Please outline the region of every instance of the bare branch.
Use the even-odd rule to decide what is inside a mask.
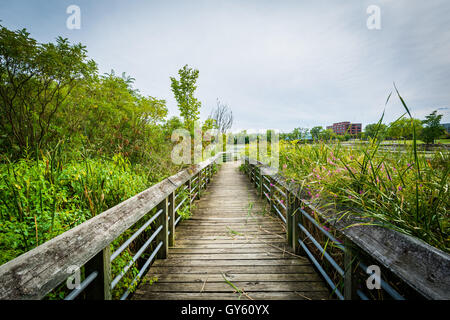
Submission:
[[[217,101],[217,105],[216,109],[214,109],[210,116],[210,118],[214,120],[217,128],[220,133],[224,134],[232,127],[233,121],[233,117],[232,110],[226,104],[222,104],[218,99]]]

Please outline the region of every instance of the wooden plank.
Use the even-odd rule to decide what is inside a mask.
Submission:
[[[254,215],[251,219],[244,215],[236,216],[237,217],[221,216],[220,215],[214,216],[210,216],[206,217],[203,215],[204,216],[197,217],[195,216],[188,220],[191,221],[198,221],[219,222],[238,222],[253,221],[262,222],[267,221],[267,216],[270,220],[271,216],[269,215],[260,215],[256,216]],[[243,211],[244,214],[248,211]]]
[[[320,276],[315,273],[303,273],[281,274],[277,273],[267,274],[243,273],[236,273],[222,272],[216,273],[200,274],[178,273],[174,274],[166,273],[156,273],[152,274],[152,277],[156,277],[158,283],[173,282],[182,283],[199,282],[224,282],[223,274],[230,282],[281,282],[304,281],[308,282],[313,281],[320,282],[321,280]]]
[[[197,292],[194,293],[190,292],[177,292],[173,293],[165,292],[137,292],[135,295],[135,299],[146,300],[251,300],[249,299],[256,300],[322,300],[329,299],[329,295],[324,292],[253,292],[248,295],[241,295],[237,293]]]
[[[202,248],[182,247],[172,248],[170,253],[175,255],[180,254],[226,254],[231,254],[254,253],[277,252],[277,253],[284,252],[290,252],[290,248],[270,247],[266,246],[252,247],[247,248],[243,247],[239,248],[233,248],[228,246],[226,247],[206,248]]]
[[[264,243],[258,244],[249,244],[239,243],[234,245],[232,244],[218,244],[213,242],[212,244],[205,244],[185,246],[172,247],[170,252],[175,253],[186,252],[184,253],[193,252],[213,253],[225,250],[234,250],[237,252],[261,252],[261,250],[269,249],[273,251],[281,251],[285,250],[287,251],[291,251],[291,249],[285,246],[279,244],[273,246],[268,246]]]
[[[203,224],[195,225],[193,224],[189,225],[181,224],[177,231],[178,232],[185,230],[189,231],[190,230],[200,230],[198,231],[206,230],[204,231],[211,230],[228,230],[228,228],[235,230],[248,230],[246,229],[255,230],[260,230],[264,231],[265,230],[269,231],[278,230],[285,230],[282,226],[278,224],[266,223],[252,223],[250,220],[248,224],[242,223],[221,223]]]
[[[182,239],[189,240],[196,240],[201,239],[210,241],[213,240],[226,240],[235,239],[237,240],[254,239],[270,240],[277,239],[283,239],[284,243],[286,241],[284,237],[280,237],[280,234],[267,234],[261,233],[263,234],[233,235],[198,235],[183,235]],[[177,234],[175,239],[179,239],[179,235]]]
[[[168,236],[169,241],[168,245],[173,247],[175,240],[175,223],[177,216],[174,210],[175,206],[175,191],[171,193],[170,193],[167,199],[168,203],[168,208],[167,206],[169,220],[168,223],[168,232],[170,233]]]
[[[246,239],[229,239],[217,240],[213,241],[206,239],[199,239],[195,240],[179,239],[176,244],[178,246],[194,245],[211,244],[221,244],[219,245],[228,244],[258,244],[263,245],[267,244],[268,245],[285,244],[285,239],[277,237],[272,239],[254,239],[250,238]]]
[[[240,273],[268,274],[279,273],[289,274],[296,273],[302,274],[307,273],[317,273],[308,261],[301,265],[266,265],[236,266],[152,266],[149,273],[150,276],[160,273],[185,273],[192,274],[225,273],[239,274]]]
[[[158,218],[158,223],[156,224],[163,227],[156,237],[156,243],[158,244],[162,242],[163,244],[159,250],[157,254],[157,259],[163,259],[167,258],[168,254],[169,247],[168,222],[168,198],[166,198],[157,206],[156,210],[163,210],[163,211]]]
[[[252,226],[265,226],[276,227],[282,225],[276,221],[269,221],[265,219],[258,220],[251,217],[251,218],[243,220],[235,221],[216,221],[216,222],[209,220],[193,220],[191,219],[183,221],[179,228],[183,228],[186,226],[192,226],[205,227],[207,228],[211,226],[224,225]]]
[[[227,230],[220,229],[214,230],[200,230],[196,229],[188,230],[180,230],[176,237],[184,238],[182,237],[186,236],[190,237],[193,233],[195,237],[212,236],[223,236],[234,237],[238,236],[245,237],[245,236],[250,237],[256,237],[270,235],[268,236],[283,237],[283,239],[285,234],[283,231],[279,230],[269,232],[265,232],[262,230],[248,230],[250,229],[244,230],[235,230],[231,228]]]
[[[209,254],[198,254],[194,253],[184,254],[172,254],[167,258],[170,259],[179,260],[183,259],[208,260],[249,260],[260,259],[258,260],[267,259],[278,259],[282,258],[287,257],[291,259],[296,259],[286,253],[281,252],[277,251],[278,252],[269,252],[247,253],[235,253],[225,254],[221,253]]]
[[[216,225],[218,224],[210,226],[198,226],[192,225],[188,226],[184,225],[176,231],[180,233],[185,232],[209,232],[224,231],[233,230],[246,232],[255,231],[261,232],[262,231],[267,231],[275,233],[280,233],[284,234],[283,228],[279,225],[267,225],[269,226],[261,225],[252,225],[226,224]]]
[[[238,281],[232,282],[236,287],[249,293],[252,292],[266,292],[289,291],[311,292],[318,291],[329,293],[327,287],[320,281],[314,281],[308,282],[300,281],[278,282]],[[144,290],[151,292],[201,292],[199,291],[208,292],[232,292],[236,291],[233,287],[224,281],[220,282],[211,282],[207,281],[204,283],[200,282],[196,283],[163,282],[163,283],[156,282],[151,285],[145,284],[141,287],[146,289]]]
[[[275,246],[278,250],[291,250],[284,242],[275,243],[271,244],[267,243],[236,243],[230,242],[232,243],[227,243],[207,242],[199,244],[191,244],[188,242],[184,242],[184,245],[178,245],[175,247],[171,247],[171,252],[178,252],[184,249],[195,249],[193,250],[202,249],[244,249],[242,250],[250,249],[250,250],[254,249],[269,248],[274,249]]]
[[[202,266],[206,267],[211,266],[256,266],[293,265],[300,265],[304,264],[304,261],[297,259],[257,259],[259,260],[251,259],[236,259],[232,260],[228,259],[217,259],[213,260],[195,259],[172,259],[174,258],[164,260],[164,265],[160,264],[161,260],[156,260],[154,265],[159,266]]]
[[[92,272],[97,272],[97,276],[85,291],[86,298],[90,300],[111,300],[111,265],[110,258],[111,254],[110,250],[110,246],[107,246],[85,265],[85,273],[88,277]]]

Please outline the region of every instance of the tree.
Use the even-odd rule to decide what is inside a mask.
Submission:
[[[161,142],[164,135],[157,126],[167,117],[167,108],[164,101],[150,96],[143,96],[133,89],[132,83],[123,77],[116,76],[114,72],[102,76],[98,77],[77,86],[71,93],[55,117],[55,125],[59,132],[58,137],[64,137],[66,141],[70,140],[73,149],[77,148],[81,143],[89,145],[91,149],[103,154],[111,154],[120,153],[128,158],[133,162],[138,162],[146,158],[151,151],[156,149]]]
[[[144,119],[150,123],[155,124],[164,120],[167,115],[168,111],[167,109],[165,100],[161,100],[150,96],[146,97],[141,97],[137,98],[137,104],[140,116]]]
[[[232,127],[233,121],[233,117],[232,110],[225,104],[221,104],[219,100],[217,100],[217,106],[210,116],[210,117],[214,122],[215,126],[221,134],[226,134],[227,130],[228,130]]]
[[[185,126],[187,128],[190,130],[192,129],[195,121],[199,119],[199,110],[201,106],[201,102],[194,97],[194,93],[197,87],[195,86],[199,73],[199,71],[188,67],[186,64],[183,68],[178,71],[180,78],[178,81],[175,77],[170,77],[171,81],[171,87],[176,99],[180,113],[184,120]]]
[[[42,44],[31,38],[26,30],[11,31],[0,25],[0,108],[2,115],[0,122],[1,136],[8,136],[9,150],[16,148],[22,151],[28,148],[35,150],[42,144],[48,141],[51,134],[56,134],[52,126],[55,115],[60,107],[75,87],[93,75],[97,69],[95,62],[87,59],[86,48],[80,44],[71,45],[68,40],[58,37],[55,44],[51,43]]]
[[[321,131],[319,135],[320,139],[327,140],[331,140],[329,139],[335,138],[336,134],[331,129],[328,129]]]
[[[431,113],[432,114],[427,115],[423,121],[424,127],[420,135],[422,140],[426,143],[434,143],[434,140],[440,137],[445,131],[443,127],[440,124],[441,119],[443,115],[439,115],[437,114],[437,110],[436,110]]]
[[[297,127],[299,128],[294,128],[292,132],[288,134],[290,140],[297,140],[304,139],[307,137],[309,130],[310,129],[305,128]]]
[[[389,124],[387,132],[387,136],[394,139],[402,139],[406,140],[408,139],[412,139],[413,135],[413,124],[415,127],[417,136],[420,135],[422,128],[422,121],[418,119],[411,118],[401,118]]]
[[[375,138],[376,136],[379,140],[383,140],[385,138],[387,131],[387,127],[385,124],[379,123],[372,123],[374,124],[369,124],[365,126],[364,132],[364,136],[366,139],[370,137],[371,138]]]
[[[320,134],[322,132],[323,128],[320,126],[317,126],[313,127],[310,131],[310,133],[313,139],[315,140],[319,140]]]

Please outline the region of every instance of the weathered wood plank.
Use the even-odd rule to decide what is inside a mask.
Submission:
[[[303,265],[304,261],[297,259],[257,259],[259,260],[251,259],[236,259],[232,260],[228,259],[216,259],[212,260],[196,259],[175,259],[173,258],[164,260],[163,264],[160,264],[161,259],[155,261],[154,265],[165,266],[205,266],[203,267],[212,266],[263,266],[286,265]]]
[[[278,224],[268,223],[251,223],[250,220],[248,224],[242,223],[229,223],[221,224],[223,223],[202,224],[200,223],[197,225],[192,224],[188,225],[184,225],[177,231],[190,230],[206,231],[211,230],[230,230],[228,229],[237,230],[257,230],[261,231],[268,230],[266,231],[280,230],[284,230],[284,228]]]
[[[290,274],[276,273],[266,274],[244,273],[235,273],[223,272],[223,274],[219,272],[219,273],[198,274],[180,273],[173,274],[167,273],[156,273],[151,275],[157,278],[157,283],[172,282],[176,282],[178,283],[183,282],[187,283],[194,282],[222,282],[224,281],[223,275],[231,282],[239,281],[240,282],[281,282],[304,281],[308,282],[313,281],[320,282],[321,280],[320,276],[315,273],[294,273]]]
[[[329,299],[329,295],[324,292],[307,292],[309,293],[301,292],[253,292],[247,295],[242,295],[235,293],[197,292],[194,293],[190,292],[144,292],[140,291],[135,294],[134,298],[144,300],[251,300],[249,299],[256,300],[322,300]]]
[[[213,240],[229,240],[234,239],[238,240],[255,239],[259,239],[269,241],[271,241],[275,239],[283,239],[283,241],[287,241],[283,238],[285,237],[280,238],[281,234],[267,234],[261,233],[263,234],[233,235],[183,235],[183,239],[186,240],[199,240],[199,239],[212,241]],[[177,233],[176,238],[176,240],[180,238],[178,234]]]
[[[180,273],[196,274],[221,273],[229,274],[228,273],[236,274],[243,273],[266,274],[280,273],[287,274],[297,274],[312,273],[316,274],[316,272],[308,261],[303,264],[293,265],[270,265],[228,266],[153,266],[150,270],[150,275],[161,273],[175,274]]]
[[[218,248],[191,248],[181,247],[171,248],[171,254],[176,255],[202,254],[203,255],[207,254],[209,255],[214,254],[212,255],[223,254],[244,254],[264,253],[268,252],[273,253],[277,253],[290,252],[289,248],[282,249],[284,248],[277,247],[277,248],[265,246],[259,246],[261,247],[235,248],[226,247]]]
[[[213,241],[206,239],[200,239],[194,240],[180,239],[176,241],[177,246],[197,245],[208,244],[246,244],[258,244],[263,245],[267,244],[268,245],[284,244],[287,242],[282,238],[277,237],[272,239],[251,239],[253,238],[245,239],[229,239],[217,240]]]
[[[302,292],[311,292],[318,291],[328,293],[328,289],[325,286],[322,281],[312,281],[308,282],[300,281],[276,282],[240,281],[232,282],[236,287],[249,293],[252,292],[278,292],[276,291],[291,292],[295,291]],[[208,292],[232,292],[236,291],[233,287],[224,281],[220,282],[211,282],[207,281],[205,282],[192,283],[178,282],[164,282],[162,283],[156,282],[151,285],[144,284],[142,287],[151,292],[201,292],[199,291]]]
[[[280,252],[271,252],[265,251],[267,252],[247,253],[235,253],[225,254],[221,253],[209,254],[200,254],[192,253],[186,254],[178,253],[171,254],[167,259],[180,260],[186,259],[188,260],[192,259],[199,260],[252,260],[259,259],[257,260],[270,259],[278,259],[282,258],[293,259],[298,259],[286,253]]]

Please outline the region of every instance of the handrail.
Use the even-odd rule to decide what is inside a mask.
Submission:
[[[91,297],[99,299],[111,299],[111,287],[110,244],[156,207],[161,216],[156,220],[162,228],[156,238],[157,243],[162,241],[162,245],[158,247],[158,258],[166,258],[168,246],[173,244],[175,223],[179,222],[180,216],[176,220],[174,210],[175,200],[174,192],[187,183],[189,190],[189,197],[195,198],[199,196],[201,188],[200,183],[196,195],[192,197],[191,184],[194,178],[203,181],[202,176],[206,176],[205,183],[210,181],[209,177],[212,173],[211,167],[220,160],[224,153],[221,152],[211,158],[189,168],[185,169],[79,225],[10,261],[0,266],[0,299],[42,299],[72,274],[68,270],[72,268],[85,266],[89,282],[83,284],[96,287]],[[112,255],[115,259],[119,254],[131,241],[127,241]],[[79,295],[78,291],[71,296]],[[99,273],[94,277],[93,272]]]
[[[274,170],[260,161],[243,156],[243,160],[250,179],[257,174],[271,184],[270,188],[264,183],[257,187],[261,196],[266,196],[271,206],[281,218],[280,212],[275,207],[276,198],[273,193],[275,188],[280,188],[279,194],[285,190],[287,201],[286,218],[288,243],[296,250],[301,246],[308,255],[312,254],[308,249],[299,233],[306,230],[305,224],[300,221],[307,219],[310,223],[312,218],[300,207],[309,207],[328,223],[345,240],[334,246],[344,250],[347,259],[354,260],[352,253],[362,257],[371,259],[399,279],[417,295],[430,299],[450,299],[450,255],[417,239],[394,230],[372,225],[361,225],[349,227],[354,221],[350,219],[335,219],[331,221],[330,217],[308,203],[298,191],[302,189],[298,183],[292,182],[278,174],[268,174]],[[357,296],[366,299],[367,297],[361,290],[353,288],[347,288],[347,294],[339,296],[346,299]],[[404,298],[385,282],[381,280],[383,289],[394,299]],[[332,242],[338,241],[315,222],[311,223],[316,228]],[[351,287],[352,275],[344,272],[343,278],[344,286]],[[348,264],[346,270],[352,270]],[[268,189],[266,194],[264,188]]]

